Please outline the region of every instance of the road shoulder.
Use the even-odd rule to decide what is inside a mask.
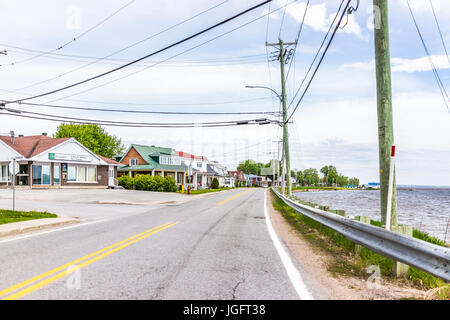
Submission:
[[[67,217],[59,217],[57,218],[47,218],[31,220],[17,222],[4,224],[0,225],[0,239],[20,234],[27,234],[34,231],[55,228],[72,224],[83,222],[85,220]]]
[[[419,297],[423,295],[423,291],[393,285],[385,286],[381,283],[381,288],[377,289],[369,289],[365,280],[360,278],[339,276],[334,277],[328,272],[327,267],[332,257],[328,256],[324,251],[313,247],[308,241],[303,238],[302,234],[289,224],[285,219],[272,205],[273,196],[270,190],[268,190],[267,203],[267,209],[272,222],[273,226],[279,237],[290,251],[291,255],[295,258],[301,267],[309,274],[311,282],[313,283],[332,300],[361,300],[384,299],[399,299],[404,298]]]

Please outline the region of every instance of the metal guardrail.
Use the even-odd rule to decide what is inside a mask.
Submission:
[[[307,206],[294,201],[281,194],[276,189],[272,188],[279,198],[283,200],[290,207],[304,215],[340,233],[350,240],[379,254],[392,259],[420,269],[445,281],[450,283],[450,249],[448,248],[436,245],[414,238],[389,231],[385,229],[377,227],[328,212]]]

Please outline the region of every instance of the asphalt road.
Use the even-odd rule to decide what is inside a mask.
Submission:
[[[299,295],[299,290],[308,290],[309,283],[294,286],[295,277],[283,261],[273,240],[266,222],[264,205],[265,189],[237,189],[232,191],[213,194],[188,202],[161,206],[145,212],[54,231],[11,241],[0,241],[0,298],[5,299],[239,299],[297,299],[306,297]]]

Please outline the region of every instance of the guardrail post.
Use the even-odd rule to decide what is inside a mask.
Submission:
[[[367,216],[358,216],[354,218],[356,219],[355,220],[359,221],[363,223],[370,224],[371,220],[371,218]],[[364,247],[360,245],[356,244],[355,245],[355,253],[359,255]]]
[[[394,276],[399,277],[405,277],[408,275],[409,265],[396,261],[394,261],[393,270],[393,272]],[[399,225],[395,226],[393,224],[391,227],[391,231],[404,235],[412,237],[413,233],[413,229],[411,226],[403,225]]]

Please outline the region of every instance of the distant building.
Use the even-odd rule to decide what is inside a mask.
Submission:
[[[188,171],[188,166],[181,161],[181,157],[171,148],[133,144],[127,150],[120,161],[123,166],[118,169],[118,176],[127,175],[133,177],[140,175],[148,174],[153,176],[157,175],[162,176],[170,176],[179,184],[184,184],[186,174]]]
[[[12,183],[12,159],[16,157],[17,171],[15,178],[15,185],[32,188],[105,188],[117,186],[117,167],[122,165],[116,161],[96,154],[92,152],[74,138],[51,138],[44,133],[40,135],[28,136],[19,135],[16,138],[12,132],[11,136],[0,136],[0,186],[6,186]]]
[[[229,171],[229,172],[234,178],[235,182],[238,182],[238,186],[247,186],[247,181],[243,172],[244,171]]]
[[[374,182],[370,182],[366,185],[366,189],[380,189],[380,183]]]

